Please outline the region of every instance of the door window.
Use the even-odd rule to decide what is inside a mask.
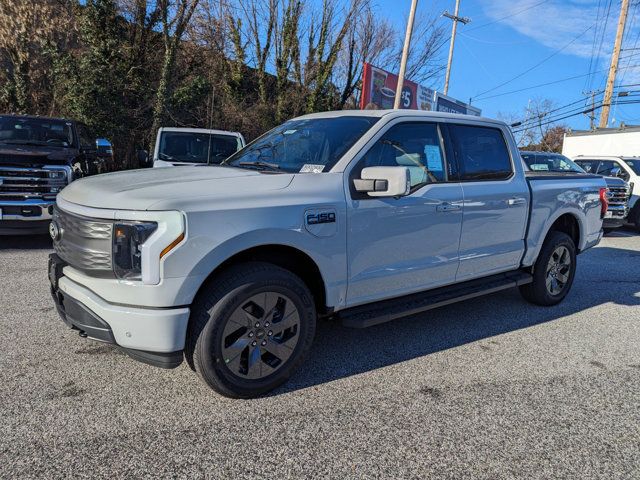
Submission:
[[[499,129],[493,128],[463,125],[449,125],[455,154],[460,168],[460,177],[462,181],[502,180],[510,177],[513,172],[510,156],[503,134]]]
[[[90,135],[88,131],[86,126],[79,124],[78,123],[77,128],[80,146],[84,148],[96,148],[95,144]]]
[[[407,167],[410,173],[412,190],[416,190],[422,186],[431,183],[446,182],[448,177],[444,155],[437,125],[432,123],[420,123],[416,122],[398,124],[391,127],[374,145],[361,160],[355,173],[359,175],[362,168],[380,166],[398,166]]]
[[[613,169],[619,169],[621,178],[623,178],[626,182],[629,178],[629,176],[625,170],[617,161],[609,160],[602,160],[598,168],[597,174],[605,176],[614,176],[612,172]]]

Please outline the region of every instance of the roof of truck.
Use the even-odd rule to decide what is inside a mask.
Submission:
[[[405,109],[388,109],[384,110],[350,110],[328,111],[304,115],[296,118],[301,119],[326,118],[334,118],[348,116],[374,117],[380,118],[385,117],[389,118],[404,117],[429,118],[433,118],[457,120],[473,120],[481,122],[493,123],[500,125],[505,125],[503,121],[470,115],[456,114],[437,111],[429,111]]]
[[[6,114],[0,114],[0,117],[11,117],[28,119],[51,120],[66,122],[71,122],[78,123],[77,121],[72,119],[59,117],[54,117],[34,115],[26,115],[11,113]]]

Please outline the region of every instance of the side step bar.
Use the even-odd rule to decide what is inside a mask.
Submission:
[[[461,301],[530,283],[534,280],[532,275],[522,271],[513,271],[443,287],[428,291],[383,301],[374,304],[354,307],[339,312],[339,316],[344,326],[356,328],[364,328],[422,312]]]

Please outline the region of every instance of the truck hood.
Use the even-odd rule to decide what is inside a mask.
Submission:
[[[623,187],[627,185],[626,181],[618,177],[605,176],[603,177],[608,187]]]
[[[28,167],[38,167],[46,165],[70,165],[72,159],[76,157],[78,152],[75,148],[70,148],[24,145],[15,145],[0,143],[0,165],[10,165]]]
[[[65,200],[75,204],[96,208],[130,210],[159,210],[180,209],[182,205],[197,203],[203,204],[217,200],[228,200],[234,197],[246,197],[285,188],[290,184],[293,178],[293,174],[275,174],[263,173],[253,170],[216,166],[185,166],[181,167],[144,169],[99,175],[75,181],[68,186],[58,195]]]

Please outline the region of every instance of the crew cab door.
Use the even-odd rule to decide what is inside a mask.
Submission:
[[[460,264],[455,281],[467,280],[518,268],[525,248],[525,239],[528,217],[530,196],[520,157],[511,158],[505,134],[500,128],[482,125],[464,124],[448,124],[451,154],[456,159],[464,198],[462,230],[460,241]]]
[[[458,248],[462,222],[462,189],[451,164],[446,161],[440,129],[437,123],[430,122],[397,120],[375,139],[373,143],[354,164],[347,177],[349,183],[347,195],[348,228],[347,237],[348,278],[347,305],[353,305],[428,289],[454,282],[458,264]],[[408,195],[397,198],[372,197],[355,191],[352,180],[359,178],[363,168],[377,166],[403,166],[409,168],[412,188]]]

